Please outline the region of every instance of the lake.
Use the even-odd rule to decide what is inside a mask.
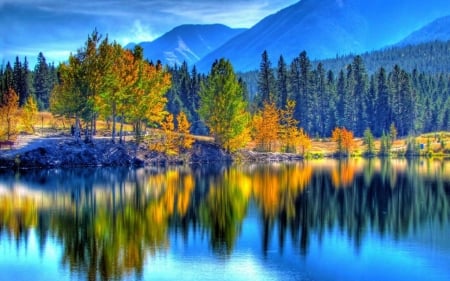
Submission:
[[[434,160],[352,159],[341,161],[327,159],[292,163],[221,165],[157,168],[101,168],[34,170],[17,172],[0,171],[0,280],[330,280],[450,280],[450,161]]]

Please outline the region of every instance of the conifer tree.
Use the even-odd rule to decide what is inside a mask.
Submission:
[[[38,104],[40,110],[45,110],[49,108],[49,104],[50,94],[52,90],[52,87],[50,79],[50,74],[49,67],[44,56],[42,52],[40,52],[37,59],[37,63],[35,67],[34,72],[33,86]]]
[[[260,108],[266,103],[270,103],[275,102],[276,83],[270,59],[269,59],[267,51],[264,51],[262,55],[259,74],[258,79],[258,107]]]
[[[288,98],[288,75],[287,66],[284,60],[283,56],[280,56],[278,63],[277,72],[277,77],[276,81],[277,89],[276,100],[276,104],[278,108],[285,108],[287,104]]]

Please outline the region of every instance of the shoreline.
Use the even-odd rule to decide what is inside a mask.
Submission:
[[[312,153],[305,156],[299,154],[275,152],[259,152],[251,150],[242,150],[232,153],[227,152],[216,144],[206,141],[196,140],[192,148],[178,155],[168,155],[164,153],[150,150],[143,144],[137,146],[134,142],[114,143],[108,138],[99,138],[87,144],[82,141],[77,143],[73,138],[61,136],[57,137],[53,136],[48,138],[37,138],[31,143],[24,146],[8,150],[0,150],[0,169],[37,169],[60,168],[91,167],[133,167],[156,166],[185,165],[216,163],[262,163],[293,162],[311,159],[346,159],[358,157],[367,158],[429,158],[431,157],[420,155],[366,156],[362,155],[352,156],[341,156],[331,153],[316,155]],[[450,159],[450,155],[444,154],[434,156],[437,158]]]

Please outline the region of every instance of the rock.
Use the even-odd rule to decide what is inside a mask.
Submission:
[[[196,141],[193,146],[190,158],[190,162],[193,163],[217,162],[230,162],[233,160],[231,154],[226,151],[216,144],[207,142]]]
[[[44,168],[67,167],[110,166],[134,166],[157,165],[173,165],[202,163],[219,164],[231,163],[234,157],[240,161],[251,162],[273,162],[296,161],[301,160],[302,156],[296,154],[282,153],[264,153],[249,151],[242,151],[233,155],[233,156],[216,144],[203,141],[196,141],[191,149],[180,155],[167,155],[163,153],[148,150],[144,145],[137,147],[133,144],[114,144],[107,140],[96,140],[92,143],[77,142],[65,139],[67,140],[56,141],[52,143],[43,143],[42,146],[24,152],[10,153],[8,157],[0,155],[0,168]]]

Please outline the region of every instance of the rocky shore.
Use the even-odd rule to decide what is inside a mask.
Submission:
[[[56,141],[45,141],[26,150],[20,149],[14,150],[0,150],[0,168],[6,169],[17,168],[21,169],[38,168],[77,167],[102,166],[139,166],[196,163],[221,162],[232,162],[232,156],[216,145],[211,143],[197,141],[190,150],[180,155],[174,156],[169,156],[163,153],[148,150],[144,145],[138,146],[132,143],[120,144],[114,144],[109,140],[96,140],[92,143],[77,142],[72,139],[63,139]]]
[[[96,139],[91,143],[77,142],[72,138],[41,138],[36,141],[21,148],[9,149],[0,150],[0,169],[19,169],[42,168],[77,167],[86,167],[99,166],[109,167],[132,166],[138,167],[145,166],[157,166],[191,164],[198,163],[230,163],[234,161],[255,163],[262,162],[279,162],[299,161],[304,158],[299,154],[282,153],[257,152],[245,150],[230,154],[214,143],[203,141],[196,141],[191,149],[179,155],[168,155],[164,153],[149,150],[146,146],[142,144],[138,146],[132,142],[128,142],[124,144],[113,143],[108,139]]]

